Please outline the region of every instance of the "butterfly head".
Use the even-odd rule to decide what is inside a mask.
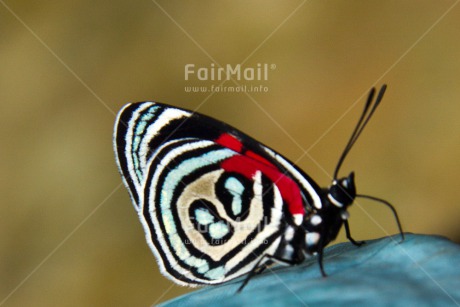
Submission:
[[[356,189],[354,179],[354,172],[351,172],[348,176],[338,179],[333,180],[332,184],[329,188],[327,194],[327,198],[329,202],[334,206],[345,209],[352,204],[356,196]]]

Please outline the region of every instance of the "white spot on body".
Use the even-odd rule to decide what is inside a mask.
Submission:
[[[318,225],[322,222],[322,218],[318,215],[313,215],[310,220],[310,222],[313,226],[317,226]]]
[[[341,212],[341,216],[342,220],[347,220],[349,217],[349,212],[345,210]]]
[[[319,240],[320,236],[319,233],[315,232],[311,232],[306,234],[306,238],[305,238],[307,246],[313,246],[317,244]]]

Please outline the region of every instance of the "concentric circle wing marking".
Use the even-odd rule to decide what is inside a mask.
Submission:
[[[180,284],[189,285],[221,283],[246,273],[266,254],[273,255],[279,244],[286,224],[294,219],[293,215],[317,207],[319,188],[310,178],[284,158],[248,136],[232,127],[208,117],[158,103],[146,102],[127,105],[119,114],[115,128],[114,142],[118,165],[145,230],[147,241],[157,259],[163,274]]]
[[[246,219],[239,219],[240,208],[235,204],[235,211],[220,200],[224,191],[218,191],[225,187],[220,181],[231,179],[238,180],[238,173],[233,177],[220,167],[221,162],[237,154],[233,151],[209,141],[192,141],[187,138],[187,142],[174,142],[163,145],[154,157],[149,175],[146,184],[144,213],[144,220],[150,234],[150,243],[156,250],[160,264],[166,274],[181,282],[198,284],[203,283],[219,283],[229,278],[232,273],[240,275],[246,273],[236,266],[256,261],[264,251],[276,247],[274,243],[279,236],[282,229],[280,223],[282,212],[282,200],[274,185],[260,173],[250,182],[250,186],[243,186],[243,191],[228,190],[229,195],[239,194],[243,198],[244,189],[250,189],[253,196],[246,209]],[[227,187],[239,186],[234,182]],[[236,203],[240,201],[237,197],[233,197]]]

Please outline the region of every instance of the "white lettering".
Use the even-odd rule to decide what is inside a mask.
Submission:
[[[185,67],[185,80],[189,80],[189,75],[193,73],[194,73],[193,67],[194,69],[195,65],[193,64],[186,64]]]

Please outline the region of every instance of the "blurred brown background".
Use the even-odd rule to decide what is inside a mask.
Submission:
[[[460,238],[458,185],[460,142],[460,6],[454,1],[158,1],[2,1],[0,5],[0,99],[1,106],[0,193],[0,306],[146,306],[166,300],[189,290],[175,285],[160,275],[153,256],[145,243],[143,231],[115,166],[111,140],[115,113],[128,101],[156,100],[201,112],[232,124],[293,160],[322,185],[328,185],[337,160],[361,111],[364,98],[371,86],[387,83],[389,87],[383,103],[343,166],[342,176],[354,169],[359,192],[384,197],[396,206],[406,231],[444,235],[458,242]],[[267,93],[186,93],[185,86],[219,84],[184,79],[184,66],[209,67],[214,60],[221,65],[244,63],[247,68],[261,63],[276,64],[267,81],[240,81],[246,85],[263,85],[269,89]],[[351,211],[351,227],[356,239],[371,239],[398,232],[393,217],[386,207],[361,200]],[[231,80],[223,86],[236,86]]]

